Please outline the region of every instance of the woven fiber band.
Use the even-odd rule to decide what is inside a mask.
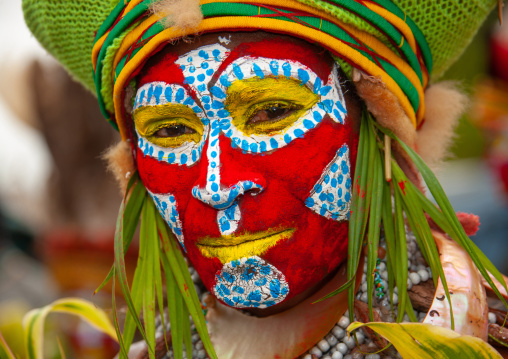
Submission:
[[[381,35],[376,37],[318,9],[295,1],[269,0],[246,1],[228,0],[203,0],[200,5],[205,20],[191,32],[200,34],[223,31],[260,30],[290,35],[318,44],[348,64],[382,80],[390,91],[396,96],[405,112],[416,128],[424,116],[423,94],[428,82],[432,61],[428,45],[418,28],[398,7],[388,0],[367,1],[335,0],[334,6],[361,18],[374,26]],[[152,0],[132,0],[128,2],[121,1],[112,11],[97,33],[92,53],[92,62],[94,69],[94,79],[101,108],[105,116],[118,127],[123,138],[128,136],[125,125],[126,117],[123,107],[123,93],[125,88],[143,65],[146,60],[168,43],[189,34],[179,29],[165,27],[159,22],[160,17],[148,11]]]

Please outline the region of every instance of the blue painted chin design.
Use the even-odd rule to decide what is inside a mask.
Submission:
[[[351,177],[350,170],[349,149],[347,145],[343,145],[338,151],[334,158],[324,171],[320,179],[316,184],[305,202],[306,206],[318,214],[327,218],[339,221],[345,220],[349,220],[351,193]]]
[[[285,299],[289,292],[289,287],[283,274],[273,266],[256,256],[232,261],[224,265],[220,273],[216,275],[216,283],[213,289],[216,297],[232,307],[239,308],[266,308],[279,303]]]

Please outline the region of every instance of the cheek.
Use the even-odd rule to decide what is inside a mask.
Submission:
[[[141,150],[137,147],[137,167],[142,181],[146,188],[152,192],[164,194],[170,193],[178,197],[178,205],[183,207],[189,200],[191,196],[191,189],[197,179],[199,174],[199,170],[198,166],[193,166],[189,167],[184,165],[167,164],[149,156],[145,156]]]
[[[289,145],[274,152],[270,155],[266,156],[253,156],[251,163],[264,173],[267,179],[278,186],[281,185],[297,198],[305,201],[313,187],[320,179],[325,170],[335,156],[338,150],[343,144],[347,144],[349,148],[355,147],[351,145],[352,135],[350,126],[340,124],[333,122],[330,118],[325,118],[318,128],[307,133],[304,138],[295,140]],[[352,155],[351,161],[355,160]]]

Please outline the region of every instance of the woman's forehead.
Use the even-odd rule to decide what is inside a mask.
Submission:
[[[181,81],[180,77],[175,74],[177,67],[176,62],[191,52],[202,47],[208,47],[215,44],[225,50],[226,54],[219,59],[222,63],[218,70],[219,73],[229,64],[240,58],[245,57],[257,58],[261,57],[273,59],[294,61],[310,68],[320,77],[324,79],[328,78],[333,61],[327,51],[319,47],[290,36],[273,34],[261,31],[254,32],[240,32],[207,34],[193,38],[192,42],[181,42],[177,44],[167,46],[151,59],[147,63],[141,73],[139,85],[149,82],[158,81],[164,81],[170,83],[177,83]]]

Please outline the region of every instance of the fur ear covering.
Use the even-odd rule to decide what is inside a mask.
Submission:
[[[163,25],[167,28],[170,27],[175,27],[184,30],[197,28],[203,19],[199,3],[199,0],[162,0],[154,2],[150,6],[153,13],[161,17]]]
[[[370,76],[354,68],[352,75],[353,82],[355,83],[358,95],[364,100],[368,110],[374,115],[378,123],[394,132],[402,141],[414,149],[416,140],[414,127],[402,108],[399,103],[395,95],[390,91],[386,87],[380,78]]]
[[[125,141],[120,141],[120,142],[106,150],[102,157],[108,164],[108,170],[112,172],[119,185],[123,195],[126,190],[128,182],[131,176],[135,171],[135,167],[130,144]]]
[[[422,126],[417,132],[416,145],[417,151],[430,168],[434,170],[439,167],[441,163],[448,154],[448,149],[452,142],[454,131],[460,117],[465,111],[468,105],[468,101],[467,96],[459,91],[455,83],[448,81],[434,84],[425,91],[425,104],[426,108],[425,117],[425,121]]]
[[[364,100],[367,108],[374,116],[379,123],[392,131],[405,143],[416,150],[429,167],[434,170],[439,166],[448,153],[447,151],[452,141],[455,128],[459,118],[467,110],[468,97],[458,90],[456,84],[452,82],[443,82],[431,85],[425,92],[425,120],[420,129],[416,131],[400,105],[397,99],[386,87],[381,79],[369,76],[357,69],[353,69],[352,79],[355,83],[358,95]],[[403,151],[398,151],[400,155],[404,156]]]

